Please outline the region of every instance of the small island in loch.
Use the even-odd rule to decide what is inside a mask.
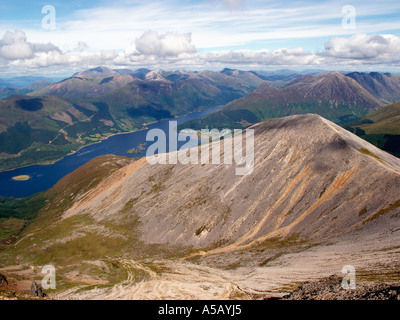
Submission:
[[[30,179],[31,177],[28,175],[20,175],[12,177],[12,180],[17,181],[26,181]]]

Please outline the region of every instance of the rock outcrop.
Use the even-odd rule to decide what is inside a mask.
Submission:
[[[0,274],[0,286],[8,285],[8,283],[7,279],[4,275]]]
[[[34,281],[33,281],[31,285],[31,295],[35,297],[43,298],[47,296],[46,295],[42,290],[42,286]]]

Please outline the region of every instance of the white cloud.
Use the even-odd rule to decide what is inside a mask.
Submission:
[[[36,53],[61,52],[59,48],[54,45],[50,43],[44,44],[38,44],[27,42],[27,38],[25,33],[20,30],[16,30],[13,32],[8,30],[0,41],[0,57],[7,60],[13,60],[34,58]]]
[[[391,66],[400,61],[400,38],[393,35],[377,35],[357,34],[347,38],[343,37],[332,38],[326,42],[325,49],[321,52],[308,51],[301,47],[292,49],[288,48],[282,48],[275,50],[264,49],[258,50],[220,50],[196,53],[196,48],[192,41],[190,33],[181,34],[169,31],[162,33],[149,30],[144,32],[123,51],[109,50],[95,51],[82,41],[76,41],[73,49],[62,51],[52,43],[42,44],[28,42],[26,35],[22,30],[13,32],[7,31],[0,42],[0,69],[5,70],[49,70],[58,67],[70,70],[76,68],[81,69],[100,65],[134,67],[162,68],[215,69],[225,66],[246,69],[254,68],[287,67],[300,68],[306,66],[329,68],[333,66],[344,69],[349,68],[377,65]]]
[[[329,40],[325,45],[325,54],[332,57],[344,59],[359,59],[370,60],[372,59],[386,61],[392,59],[394,60],[399,58],[400,38],[393,35],[378,35],[374,34],[370,35],[366,34],[357,34],[348,38],[336,37]]]
[[[198,57],[207,62],[216,62],[228,64],[253,65],[263,65],[267,66],[274,65],[301,65],[318,64],[321,58],[312,52],[306,52],[303,48],[289,49],[284,48],[273,51],[267,50],[268,49],[254,51],[248,50],[224,51],[200,54]]]
[[[190,33],[180,34],[172,32],[168,32],[164,34],[159,34],[158,32],[149,30],[149,31],[144,32],[142,36],[138,38],[135,42],[136,50],[141,54],[150,56],[165,57],[177,57],[183,54],[192,54],[196,52],[196,47],[190,42],[192,42]]]

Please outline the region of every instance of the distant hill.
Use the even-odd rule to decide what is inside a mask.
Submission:
[[[358,120],[344,124],[343,127],[384,150],[400,158],[400,102],[399,102],[385,106],[374,112],[368,114]]]
[[[72,75],[74,76],[71,77],[104,77],[120,75],[122,74],[117,71],[119,70],[114,70],[108,67],[104,66],[100,66],[98,67],[89,69],[85,69],[78,72]],[[121,73],[125,74],[129,74],[133,71],[129,70],[128,72],[124,71]]]
[[[353,72],[345,75],[352,78],[355,80],[363,87],[375,97],[380,100],[386,104],[395,102],[400,100],[400,75],[395,74],[385,73],[372,72],[368,74],[366,73]]]
[[[52,95],[55,96],[71,98],[77,98],[98,97],[108,93],[127,84],[135,79],[135,77],[128,75],[118,75],[111,75],[103,77],[98,76],[94,77],[81,75],[77,75],[63,80],[59,82],[29,93],[29,95],[34,96]]]
[[[175,72],[168,72],[160,70],[157,70],[147,73],[144,80],[135,80],[120,88],[100,98],[109,105],[110,112],[122,128],[126,128],[156,119],[165,118],[183,114],[197,110],[203,110],[209,107],[226,104],[231,101],[247,94],[257,88],[258,83],[252,76],[248,79],[237,76],[232,76],[210,71],[192,72],[179,71]],[[260,78],[259,82],[263,82]]]
[[[36,81],[23,88],[9,87],[5,87],[7,88],[0,89],[0,99],[4,99],[13,94],[18,94],[23,95],[36,90],[39,90],[43,88],[52,84],[52,82],[41,80],[43,81]]]
[[[200,120],[195,120],[187,124],[189,127],[198,128],[206,126],[220,128],[245,127],[263,120],[270,118],[282,117],[295,114],[315,113],[337,123],[344,123],[362,116],[381,107],[383,103],[376,98],[353,79],[337,72],[314,75],[306,75],[296,79],[282,88],[275,88],[265,83],[261,84],[255,91],[226,105],[223,109]]]
[[[2,89],[8,87],[14,87],[19,89],[27,87],[33,83],[36,82],[45,81],[50,82],[54,82],[60,80],[57,78],[52,78],[33,76],[19,76],[21,77],[4,78],[0,78],[0,89]]]

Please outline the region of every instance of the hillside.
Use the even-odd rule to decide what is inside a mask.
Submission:
[[[102,101],[106,102],[110,107],[110,112],[116,120],[119,126],[123,128],[127,127],[136,126],[144,122],[148,122],[154,119],[166,118],[184,114],[197,110],[204,110],[208,107],[222,105],[247,94],[257,88],[241,79],[210,71],[203,71],[198,73],[186,72],[165,72],[161,70],[156,70],[146,74],[146,80],[136,80],[102,97]]]
[[[73,101],[54,96],[31,97],[24,95],[12,95],[4,100],[0,100],[0,170],[5,170],[26,165],[51,162],[59,159],[82,146],[95,142],[111,134],[122,131],[115,123],[108,111],[107,105],[97,102]]]
[[[194,72],[153,70],[141,69],[134,71],[125,69],[115,70],[104,67],[82,70],[71,77],[24,95],[12,94],[0,102],[0,171],[32,164],[43,164],[55,161],[85,145],[96,142],[112,134],[132,131],[143,128],[144,124],[158,120],[178,116],[228,103],[251,92],[262,80],[249,72],[246,77],[241,73],[238,77],[210,71]],[[32,89],[40,84],[31,85]],[[8,95],[13,92],[4,92]]]
[[[237,70],[217,72],[208,71],[196,72],[190,72],[182,70],[174,71],[139,69],[134,71],[126,69],[120,70],[115,70],[105,67],[98,67],[93,69],[83,70],[75,74],[71,77],[41,89],[28,93],[32,96],[52,95],[70,98],[99,97],[107,94],[126,85],[131,82],[139,83],[141,82],[136,80],[149,81],[159,81],[170,84],[175,82],[178,86],[188,80],[197,79],[204,88],[199,88],[199,84],[195,90],[207,90],[213,93],[213,88],[205,88],[209,86],[224,88],[227,90],[238,90],[237,94],[232,96],[237,98],[242,96],[257,88],[264,80],[250,72],[241,71]]]
[[[302,281],[320,278],[340,271],[344,265],[354,265],[358,278],[367,281],[392,281],[399,270],[400,210],[400,160],[378,149],[367,142],[320,116],[307,114],[269,120],[251,127],[255,130],[255,165],[252,174],[241,176],[235,174],[236,165],[185,165],[151,165],[143,158],[136,161],[114,156],[97,158],[64,178],[45,194],[47,201],[36,220],[22,231],[18,240],[0,256],[0,272],[20,286],[40,277],[40,266],[51,263],[57,267],[57,290],[49,292],[54,298],[115,299],[240,299],[282,294]],[[223,143],[232,143],[229,137]]]
[[[393,104],[385,106],[374,112],[368,114],[358,120],[352,122],[346,123],[343,127],[375,145],[380,148],[400,158],[400,102],[398,102]]]
[[[286,116],[295,114],[316,113],[336,123],[344,123],[358,118],[381,107],[383,103],[379,101],[354,80],[338,72],[333,72],[317,75],[308,75],[295,79],[289,84],[281,88],[275,88],[265,83],[249,94],[230,103],[217,113],[209,115],[200,121],[188,123],[188,127],[196,129],[207,126],[221,128],[242,128],[266,119]]]
[[[29,93],[30,96],[37,96],[50,95],[71,98],[99,97],[121,87],[122,87],[135,79],[135,77],[128,75],[112,75],[104,77],[95,77],[85,76],[84,72],[83,75],[77,75],[63,80],[55,84],[52,84],[46,87]]]
[[[400,75],[395,74],[385,73],[372,72],[368,74],[366,73],[353,72],[345,75],[352,78],[355,80],[363,87],[375,97],[380,100],[386,104],[392,103],[400,100]]]
[[[7,88],[0,89],[0,99],[4,99],[14,94],[24,95],[30,92],[37,90],[39,90],[52,84],[52,82],[46,81],[36,81],[23,88],[9,87],[5,87]]]

